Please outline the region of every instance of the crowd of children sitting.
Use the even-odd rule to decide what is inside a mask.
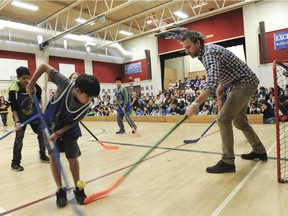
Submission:
[[[141,96],[134,91],[130,96],[130,100],[132,109],[131,112],[131,116],[144,116],[151,115],[149,116],[170,115],[184,115],[187,107],[191,104],[200,93],[201,89],[206,83],[206,77],[203,75],[201,80],[197,76],[193,81],[186,77],[183,82],[179,81],[174,83],[170,81],[168,90],[164,90],[155,96],[147,96],[143,95]],[[263,114],[263,119],[264,123],[275,123],[274,90],[272,87],[268,90],[261,86],[254,96],[250,100],[247,110],[247,114]],[[102,98],[99,96],[94,99],[94,104],[88,114],[90,116],[116,116],[117,102],[106,92]],[[198,115],[218,115],[218,102],[216,97],[211,96],[208,100],[199,107]],[[288,89],[284,90],[278,86],[278,92],[280,103],[280,109],[279,113],[281,120],[285,121],[287,120],[288,94]],[[225,103],[225,95],[222,101]]]
[[[276,119],[275,118],[276,113],[275,112],[275,101],[274,88],[270,86],[269,90],[265,89],[262,85],[256,94],[252,97],[251,97],[247,112],[249,114],[263,114],[263,119],[264,123],[275,123]],[[285,90],[278,86],[277,88],[279,104],[279,120],[283,122],[288,120],[288,88],[285,89]]]

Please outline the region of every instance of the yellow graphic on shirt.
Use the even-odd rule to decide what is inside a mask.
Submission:
[[[32,97],[26,97],[28,98],[24,98],[21,102],[21,108],[22,106],[21,112],[25,115],[31,115],[33,111],[33,102]]]

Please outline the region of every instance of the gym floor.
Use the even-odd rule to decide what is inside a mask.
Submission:
[[[252,161],[247,161],[240,158],[240,154],[252,151],[241,131],[234,129],[236,162],[236,173],[214,174],[209,174],[205,172],[206,167],[216,164],[221,158],[221,143],[219,129],[216,123],[196,144],[183,144],[183,139],[197,139],[210,124],[202,123],[183,123],[169,136],[134,170],[126,177],[122,183],[108,194],[97,200],[87,205],[77,206],[84,215],[123,216],[182,216],[207,215],[236,216],[263,215],[276,216],[287,215],[288,209],[287,201],[288,193],[287,184],[278,184],[276,174],[275,125],[264,125],[256,124],[252,125],[264,144],[269,156],[268,162]],[[143,123],[137,122],[139,138],[133,133],[125,121],[126,133],[118,135],[114,134],[118,129],[116,122],[94,122],[88,121],[83,123],[106,145],[118,145],[120,150],[106,150],[81,126],[83,136],[78,140],[83,155],[79,158],[80,163],[81,179],[87,182],[85,189],[87,195],[107,189],[121,176],[171,129],[176,123]],[[13,172],[10,167],[12,156],[14,137],[14,133],[0,141],[0,170],[1,174],[0,183],[1,187],[0,200],[0,215],[27,216],[76,215],[75,210],[71,202],[63,209],[57,209],[55,195],[56,187],[50,171],[49,165],[40,162],[38,144],[36,136],[28,125],[26,132],[22,154],[22,166],[26,169],[22,172]],[[72,180],[67,162],[62,154],[61,159],[71,187]],[[0,128],[0,133],[3,134],[12,129],[12,126]],[[69,200],[73,197],[71,189],[68,195]]]

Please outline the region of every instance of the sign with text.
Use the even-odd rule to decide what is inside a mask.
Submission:
[[[142,66],[140,60],[139,62],[129,63],[131,64],[126,64],[124,65],[125,75],[140,73],[142,72]]]
[[[274,48],[275,50],[279,50],[288,48],[288,32],[279,32],[274,34]]]

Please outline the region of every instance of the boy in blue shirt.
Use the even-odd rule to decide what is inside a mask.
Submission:
[[[70,169],[75,184],[74,194],[78,204],[83,204],[84,200],[86,197],[84,190],[77,187],[77,183],[80,179],[80,170],[79,163],[77,158],[81,155],[81,152],[77,142],[78,138],[82,135],[78,122],[84,118],[90,106],[91,98],[98,96],[100,91],[100,85],[98,80],[94,76],[83,74],[76,79],[75,83],[60,73],[54,68],[47,64],[41,64],[36,70],[30,82],[26,88],[28,93],[31,94],[34,92],[34,86],[39,77],[46,72],[52,82],[53,82],[57,85],[57,89],[46,108],[44,115],[46,121],[50,128],[52,134],[49,138],[49,140],[53,140],[58,148],[59,152],[64,152],[69,163]],[[59,155],[53,155],[51,149],[50,150],[51,171],[58,189],[56,193],[57,200],[56,201],[58,207],[63,207],[67,205],[66,188],[62,186],[61,174],[56,163],[55,157],[59,157]]]
[[[125,131],[123,122],[124,114],[127,119],[128,124],[136,130],[138,128],[137,127],[134,122],[130,116],[130,113],[131,107],[127,89],[122,85],[122,79],[119,77],[118,77],[114,79],[117,87],[116,90],[115,95],[117,99],[118,104],[117,111],[117,122],[120,129],[116,133],[116,134],[120,134],[125,133]],[[132,129],[132,133],[135,133],[134,129],[133,131]],[[124,113],[125,111],[125,115]]]

